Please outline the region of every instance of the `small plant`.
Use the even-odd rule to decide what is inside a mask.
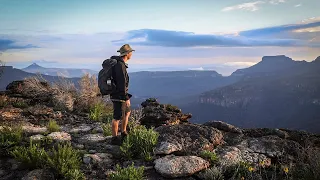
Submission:
[[[97,103],[92,107],[90,109],[90,116],[89,114],[90,119],[94,120],[95,121],[101,121],[104,115],[104,104],[102,103]]]
[[[224,176],[223,175],[222,170],[218,169],[218,167],[214,166],[208,169],[203,172],[202,171],[199,175],[201,179],[210,180],[224,180]]]
[[[150,159],[151,154],[153,154],[153,151],[158,140],[159,135],[158,132],[154,131],[153,128],[149,129],[148,129],[144,126],[141,125],[136,128],[132,130],[129,132],[120,148],[124,155],[129,159],[136,157],[143,158],[147,160]]]
[[[205,150],[201,152],[200,155],[201,157],[210,161],[210,163],[215,163],[219,160],[218,159],[217,155],[213,152],[206,150]]]
[[[49,120],[49,122],[47,126],[47,127],[50,133],[51,132],[56,132],[60,131],[60,127],[55,120]]]
[[[11,155],[16,159],[21,162],[27,167],[32,168],[40,168],[45,167],[46,163],[48,159],[48,155],[46,151],[42,148],[41,147],[40,149],[38,144],[33,144],[31,140],[29,147],[15,147],[15,148],[12,152],[11,150]]]
[[[28,106],[28,104],[23,101],[14,101],[16,102],[12,102],[12,106],[18,108],[27,108]]]
[[[111,136],[112,134],[112,127],[111,123],[104,123],[102,126],[104,136]]]
[[[128,168],[122,168],[117,164],[116,168],[116,172],[110,175],[110,180],[143,180],[144,178],[144,166],[138,167],[139,168],[134,167],[134,163],[132,163],[131,166],[126,167]]]

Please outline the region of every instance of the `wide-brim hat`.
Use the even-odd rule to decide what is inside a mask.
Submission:
[[[132,49],[129,44],[125,44],[118,50],[116,51],[120,53],[120,56],[124,56],[133,51],[136,51]]]

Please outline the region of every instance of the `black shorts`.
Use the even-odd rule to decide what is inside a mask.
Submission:
[[[113,103],[113,119],[117,120],[121,120],[123,116],[127,113],[131,111],[131,108],[126,106],[125,103],[125,102],[116,101],[112,101]]]

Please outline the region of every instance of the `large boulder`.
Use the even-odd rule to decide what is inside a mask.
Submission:
[[[194,156],[179,156],[169,155],[162,158],[154,160],[155,165],[154,167],[158,173],[162,175],[164,177],[170,178],[185,177],[190,176],[200,171],[209,167],[210,163],[200,157]]]
[[[158,140],[158,144],[155,150],[155,154],[169,154],[174,152],[178,154],[182,154],[186,155],[189,154],[193,154],[193,155],[197,154],[203,150],[212,150],[216,146],[221,144],[223,136],[221,132],[217,129],[206,126],[199,125],[193,124],[182,124],[178,125],[174,125],[162,126],[155,129],[160,134]]]

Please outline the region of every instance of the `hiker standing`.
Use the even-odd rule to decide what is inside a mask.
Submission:
[[[131,110],[130,105],[130,99],[132,95],[128,93],[129,81],[129,77],[127,71],[128,66],[127,63],[131,57],[134,50],[131,48],[129,44],[125,44],[117,51],[121,54],[118,56],[112,56],[108,59],[104,61],[102,65],[103,69],[99,73],[99,87],[102,95],[110,95],[110,99],[113,103],[113,109],[112,132],[112,139],[111,144],[120,145],[122,141],[127,134],[126,130]],[[118,135],[118,128],[120,120],[122,120],[121,127],[121,139]]]

